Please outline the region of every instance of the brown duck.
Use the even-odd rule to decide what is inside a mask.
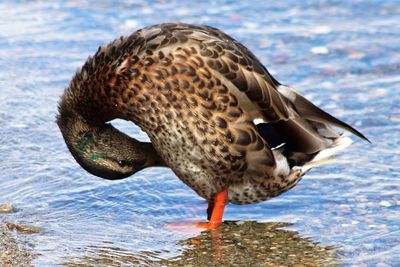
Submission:
[[[279,83],[250,51],[231,37],[213,27],[179,23],[156,25],[139,30],[128,37],[122,37],[100,48],[75,75],[60,100],[57,122],[69,149],[76,160],[83,168],[94,175],[113,180],[125,178],[147,167],[164,166],[170,167],[181,180],[209,202],[208,217],[210,221],[208,226],[212,228],[221,224],[224,207],[227,201],[237,204],[257,203],[279,195],[295,186],[307,170],[322,163],[334,153],[350,144],[350,139],[337,133],[331,126],[341,127],[366,140],[360,132],[317,107],[291,88]],[[151,143],[140,142],[126,135],[106,122],[117,118],[127,120],[136,124],[149,136]]]

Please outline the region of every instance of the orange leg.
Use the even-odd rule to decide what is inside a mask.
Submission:
[[[215,195],[214,202],[209,204],[207,211],[208,215],[209,222],[207,223],[200,223],[199,222],[198,227],[210,229],[215,229],[222,224],[222,220],[225,206],[227,202],[228,193],[227,190],[223,190],[225,191],[219,192]]]
[[[209,203],[207,211],[208,217],[209,222],[196,222],[192,220],[188,220],[184,222],[174,223],[167,224],[166,228],[172,229],[176,229],[189,230],[195,228],[205,228],[209,230],[214,230],[218,228],[222,223],[222,219],[225,206],[227,202],[227,198],[228,194],[227,190],[221,191],[223,192],[218,192],[215,196],[214,201]]]
[[[209,201],[211,202],[208,202],[207,215],[207,220],[209,221],[211,218],[214,206],[214,202],[213,201]]]

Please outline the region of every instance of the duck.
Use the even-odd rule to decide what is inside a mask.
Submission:
[[[57,123],[67,146],[72,155],[82,168],[93,175],[110,180],[124,179],[146,168],[153,167],[169,167],[178,178],[208,202],[207,215],[208,222],[201,226],[214,230],[222,224],[224,209],[227,204],[250,204],[268,200],[293,188],[308,170],[329,161],[336,153],[351,144],[351,139],[333,127],[339,127],[365,140],[369,141],[363,134],[348,124],[332,116],[312,103],[294,89],[277,81],[251,51],[232,37],[214,27],[181,23],[164,23],[140,29],[129,36],[119,38],[104,46],[100,46],[95,54],[89,57],[73,77],[60,99],[58,107]],[[120,131],[109,122],[115,119],[120,119],[132,122],[148,135],[150,142],[142,142]]]

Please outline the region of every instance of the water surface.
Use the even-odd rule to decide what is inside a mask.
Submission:
[[[246,261],[255,265],[291,263],[290,258],[307,260],[299,263],[323,265],[330,264],[365,266],[400,266],[400,166],[400,23],[400,3],[396,1],[302,1],[269,2],[259,1],[188,1],[179,3],[175,1],[132,1],[103,4],[87,1],[1,1],[0,9],[0,203],[12,203],[17,209],[16,213],[0,216],[1,221],[10,221],[42,227],[40,234],[18,236],[19,240],[29,245],[36,256],[34,263],[39,266],[89,264],[127,265],[131,264],[166,265],[199,264],[208,254],[208,265]],[[224,218],[241,223],[227,223],[218,233],[178,233],[165,228],[166,223],[190,219],[205,219],[206,203],[182,183],[166,168],[156,168],[145,170],[126,180],[110,182],[90,175],[80,168],[69,153],[54,121],[59,97],[74,73],[98,47],[121,35],[126,35],[144,26],[167,21],[181,21],[215,26],[230,34],[250,48],[281,82],[292,86],[329,112],[355,126],[374,143],[370,144],[357,140],[334,164],[314,169],[291,191],[273,200],[254,205],[228,207]],[[118,121],[118,127],[143,141],[148,137],[129,124]]]

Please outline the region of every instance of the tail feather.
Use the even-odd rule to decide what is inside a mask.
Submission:
[[[311,121],[318,122],[324,124],[330,124],[344,129],[369,142],[370,142],[364,135],[351,126],[340,120],[327,113],[316,106],[301,95],[292,89],[286,86],[282,85],[278,87],[278,91],[284,96],[291,102],[292,102],[297,112],[304,118]]]
[[[304,173],[314,167],[324,165],[332,162],[336,159],[333,158],[334,155],[350,146],[353,141],[348,137],[342,136],[335,140],[335,141],[332,146],[326,149],[321,151],[310,161],[305,164],[301,167],[302,173]]]
[[[304,172],[315,166],[324,164],[331,161],[331,156],[335,153],[351,144],[351,139],[338,134],[331,126],[337,126],[351,132],[364,140],[369,141],[364,135],[349,125],[332,116],[319,108],[302,96],[290,88],[279,84],[277,88],[279,92],[287,101],[288,107],[292,115],[288,120],[282,120],[275,122],[257,124],[258,131],[263,138],[269,143],[271,148],[279,146],[282,153],[286,158],[290,168],[297,166],[302,166]]]

